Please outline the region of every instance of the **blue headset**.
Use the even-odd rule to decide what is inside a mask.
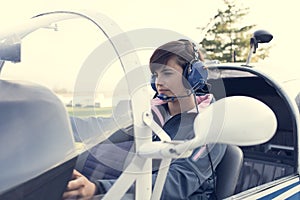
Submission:
[[[194,58],[191,62],[187,63],[187,65],[184,70],[183,75],[183,76],[187,81],[190,85],[186,85],[186,81],[184,79],[183,82],[186,88],[190,88],[195,92],[203,90],[206,91],[208,90],[207,85],[208,70],[204,68],[204,63],[199,60],[199,56],[196,45],[195,44],[191,42],[192,46],[193,44],[194,55],[195,53]],[[154,91],[157,92],[156,83],[155,85],[156,80],[156,76],[152,76],[151,79],[151,86]],[[181,41],[189,41],[187,40],[178,40]]]

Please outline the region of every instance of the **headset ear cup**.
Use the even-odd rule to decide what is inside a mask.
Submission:
[[[206,85],[206,83],[208,75],[208,70],[204,68],[204,66],[202,62],[201,61],[197,61],[192,64],[190,73],[188,73],[187,79],[189,83],[192,88],[196,89],[195,87],[197,87],[197,89],[201,89]]]
[[[184,86],[184,87],[188,89],[192,87],[189,82],[188,80],[189,74],[190,70],[191,72],[191,67],[190,63],[187,63],[184,69],[182,76],[182,82]]]
[[[156,83],[155,84],[156,80],[156,78],[153,74],[151,77],[150,83],[152,88],[155,92],[157,92]]]

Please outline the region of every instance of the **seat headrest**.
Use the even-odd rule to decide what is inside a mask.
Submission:
[[[0,193],[11,187],[31,179],[75,156],[74,141],[70,126],[69,118],[64,106],[54,93],[44,87],[34,84],[29,83],[0,80],[0,153]]]

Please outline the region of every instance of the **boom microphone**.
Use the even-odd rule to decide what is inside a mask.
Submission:
[[[192,93],[193,92],[189,92],[187,95],[177,96],[168,96],[164,94],[158,94],[157,97],[158,98],[161,100],[166,101],[173,101],[178,98],[182,98],[190,96]]]
[[[203,87],[203,84],[204,86],[206,82],[202,79],[197,82],[195,84],[192,88],[193,89],[188,91],[190,91],[187,95],[179,96],[168,96],[164,94],[157,94],[159,95],[155,96],[161,100],[166,101],[171,101],[169,100],[173,101],[178,98],[182,98],[187,97],[194,93],[201,87]]]

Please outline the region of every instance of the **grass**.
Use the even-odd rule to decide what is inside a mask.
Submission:
[[[112,108],[110,107],[99,108],[91,107],[66,107],[69,114],[69,115],[73,116],[82,117],[96,117],[100,116],[103,117],[107,117],[111,116],[112,112]]]

